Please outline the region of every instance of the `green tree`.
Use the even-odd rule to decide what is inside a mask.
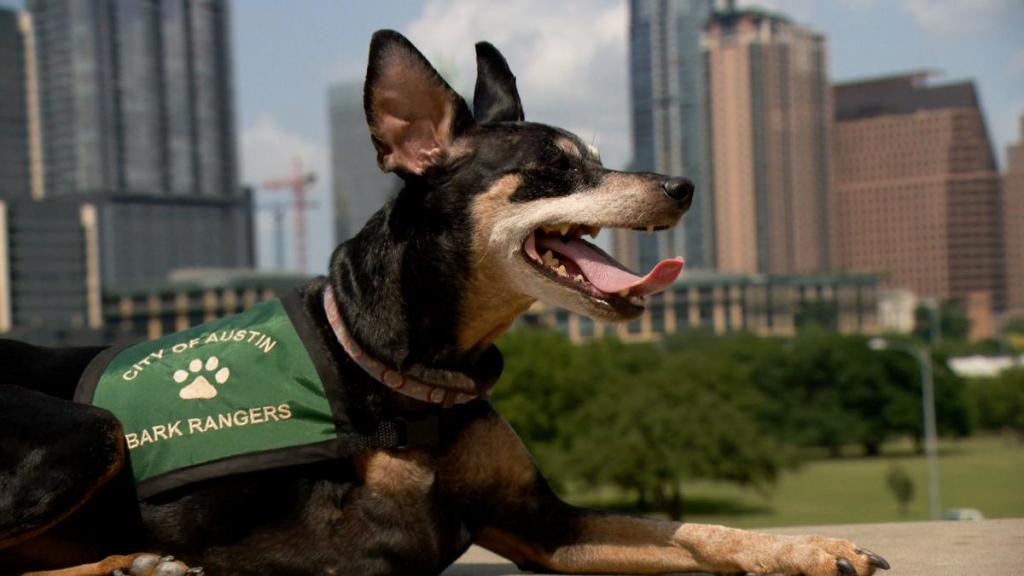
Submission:
[[[773,483],[783,459],[776,443],[760,426],[752,406],[761,402],[744,369],[700,350],[679,351],[670,346],[633,345],[617,351],[616,362],[606,372],[599,389],[575,415],[569,459],[583,480],[594,486],[612,484],[635,494],[640,507],[650,506],[678,520],[684,512],[682,485],[692,479],[713,479],[763,487]]]
[[[922,304],[917,306],[915,310],[915,323],[914,334],[923,341],[932,342],[932,332],[933,316],[937,314],[939,325],[938,335],[940,339],[955,340],[966,340],[969,330],[970,324],[963,309],[956,301],[946,300],[940,304],[938,309],[934,314],[929,306]]]
[[[1018,367],[1003,371],[997,377],[973,379],[969,386],[971,399],[977,413],[979,427],[990,430],[1010,429],[1024,434],[1024,368]]]
[[[909,503],[912,501],[915,489],[913,480],[903,467],[897,464],[892,464],[886,478],[887,485],[899,504],[901,513],[906,514],[908,509]]]

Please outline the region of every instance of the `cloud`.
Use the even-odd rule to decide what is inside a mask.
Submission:
[[[1017,48],[1010,56],[1008,63],[1008,75],[1013,78],[1020,78],[1024,79],[1024,48]]]
[[[805,22],[810,20],[814,13],[817,4],[816,0],[739,0],[738,5],[744,8],[759,8],[782,14],[798,22]],[[862,3],[869,0],[844,0],[844,2],[857,2]]]
[[[1019,0],[973,0],[969,2],[961,0],[905,0],[902,5],[904,9],[918,25],[930,34],[938,36],[960,36],[984,33],[997,26],[1002,19],[1013,9],[1020,9]]]
[[[428,0],[420,16],[406,28],[408,36],[428,58],[442,66],[460,92],[470,95],[475,77],[474,43],[487,39],[503,52],[515,74],[528,120],[558,125],[573,131],[586,141],[595,140],[609,166],[623,166],[630,158],[628,87],[626,45],[628,21],[625,2],[595,2],[588,0],[565,0],[558,2],[543,0],[495,3],[472,0]]]
[[[290,176],[293,172],[295,159],[301,160],[304,170],[316,172],[317,180],[309,195],[309,201],[317,203],[316,209],[307,211],[308,264],[312,272],[320,272],[324,269],[334,243],[331,201],[328,192],[329,166],[327,149],[312,140],[285,130],[271,114],[261,114],[254,124],[243,129],[241,136],[242,180],[257,189],[256,206],[285,205],[287,216],[284,222],[286,268],[293,268],[295,264],[292,201],[291,194],[259,190],[264,181]],[[276,228],[270,210],[257,210],[255,223],[258,260],[261,267],[274,267],[276,250],[275,241]]]

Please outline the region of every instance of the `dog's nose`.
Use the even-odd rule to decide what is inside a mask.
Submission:
[[[695,187],[693,182],[686,178],[669,178],[663,182],[662,186],[667,196],[681,203],[685,203],[692,199]]]

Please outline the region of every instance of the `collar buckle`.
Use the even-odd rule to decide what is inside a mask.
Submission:
[[[398,417],[393,419],[399,425],[399,442],[396,448],[412,448],[435,447],[440,444],[440,417],[436,414],[429,415],[417,418]]]

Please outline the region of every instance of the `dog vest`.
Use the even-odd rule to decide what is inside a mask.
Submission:
[[[256,305],[245,311],[147,342],[105,350],[83,371],[74,400],[105,408],[121,420],[140,499],[199,480],[231,474],[352,456],[357,450],[374,447],[401,447],[435,445],[438,438],[438,415],[415,420],[385,419],[369,434],[355,431],[344,412],[336,382],[315,328],[300,307],[295,293]]]

